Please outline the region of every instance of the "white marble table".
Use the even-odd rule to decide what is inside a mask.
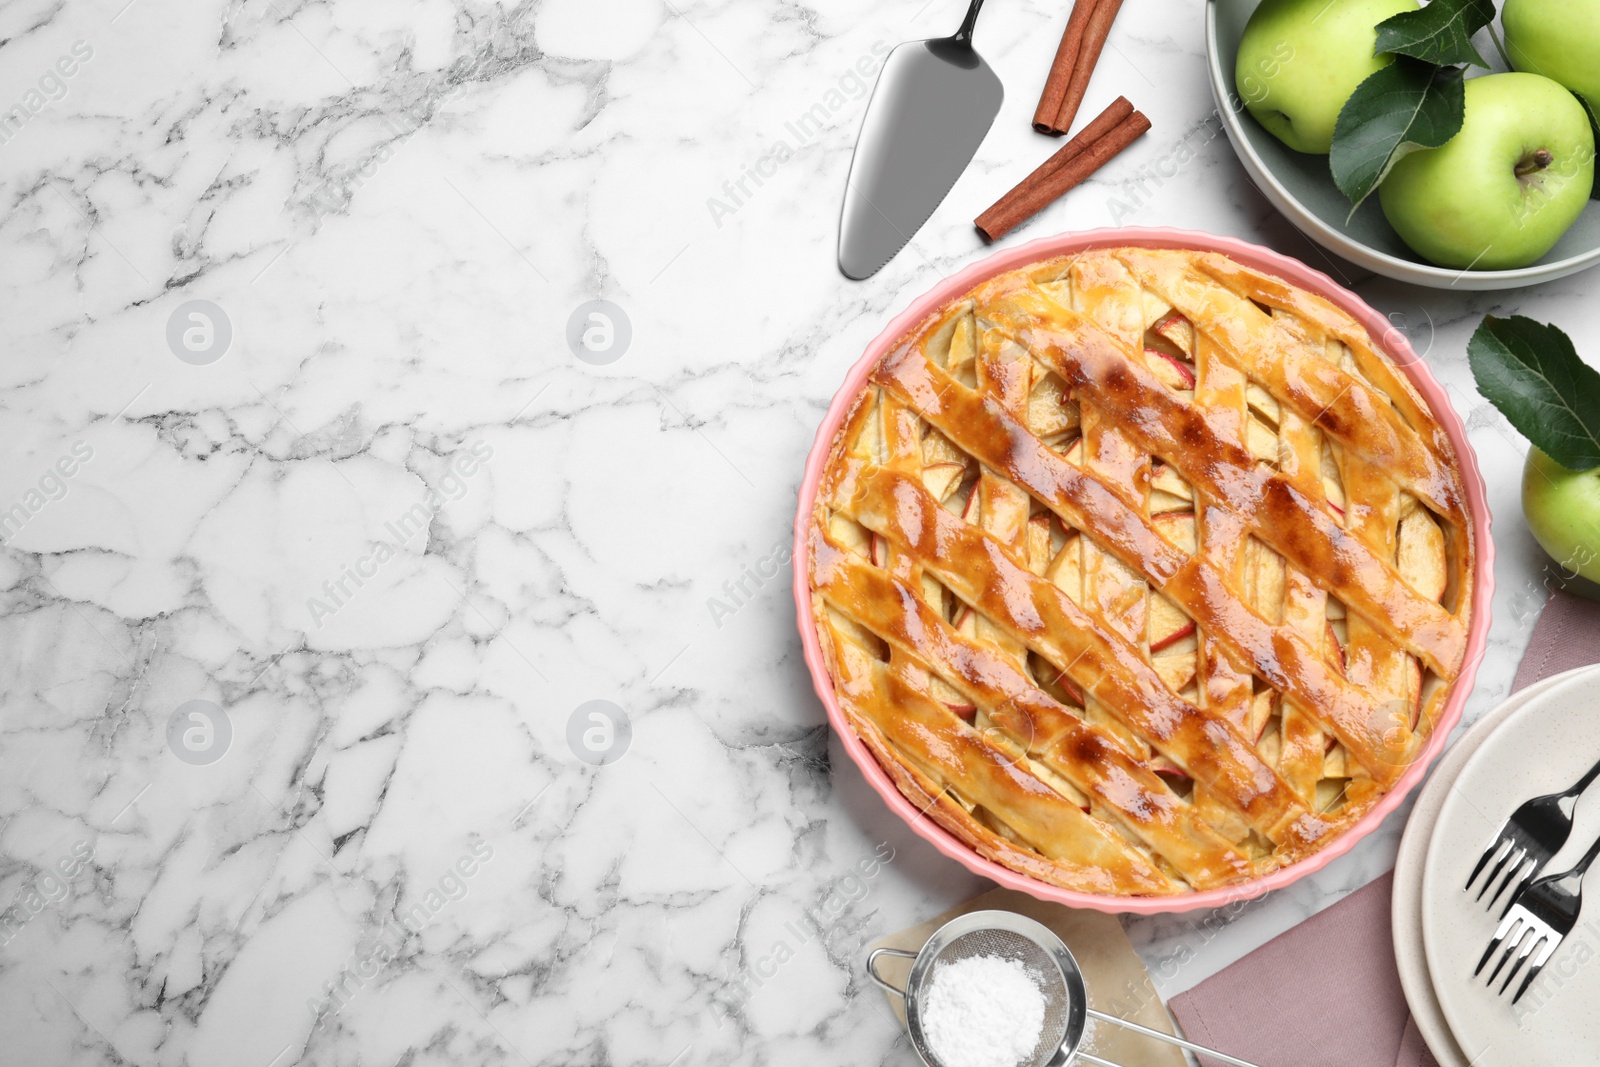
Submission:
[[[786,546],[799,470],[831,391],[890,313],[981,251],[968,220],[1048,152],[1027,122],[1064,17],[1062,2],[991,2],[977,39],[1006,82],[1007,104],[974,163],[915,243],[868,283],[847,283],[833,266],[837,202],[866,93],[887,44],[954,29],[959,0],[797,5],[666,0],[316,4],[279,0],[14,0],[0,12],[1,137],[0,314],[6,336],[0,426],[0,685],[0,1061],[44,1065],[911,1063],[911,1055],[859,967],[861,945],[983,889],[890,816],[832,740],[794,637]],[[1557,320],[1595,356],[1592,276],[1499,296],[1412,290],[1355,274],[1312,248],[1247,184],[1211,114],[1195,0],[1132,0],[1095,78],[1084,113],[1127,93],[1156,123],[1142,143],[1010,240],[1115,223],[1179,224],[1265,243],[1334,273],[1406,328],[1468,417],[1499,518],[1495,630],[1469,717],[1503,697],[1533,620],[1538,559],[1516,507],[1522,443],[1473,392],[1463,343],[1485,310]],[[1192,917],[1129,924],[1167,994],[1180,990],[1388,867],[1399,818],[1344,860],[1211,930]],[[605,364],[573,356],[568,323],[592,299],[623,309]],[[583,704],[620,707],[629,725],[608,737]]]

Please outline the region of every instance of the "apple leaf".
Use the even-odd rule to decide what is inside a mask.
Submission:
[[[1574,93],[1574,95],[1583,106],[1589,119],[1592,134],[1596,145],[1600,147],[1600,115],[1597,115],[1595,107],[1581,94]],[[1597,165],[1589,199],[1600,199],[1600,166]]]
[[[1438,65],[1473,64],[1487,68],[1488,64],[1472,43],[1473,34],[1494,20],[1495,10],[1492,0],[1431,0],[1424,8],[1395,15],[1378,24],[1374,55],[1389,53],[1408,56]]]
[[[1567,469],[1582,471],[1600,466],[1600,373],[1580,359],[1569,337],[1558,328],[1521,316],[1502,318],[1486,316],[1468,343],[1469,360],[1478,389],[1535,446]]]
[[[1464,117],[1464,91],[1463,68],[1438,66],[1402,55],[1361,82],[1338,114],[1330,154],[1330,165],[1336,186],[1352,201],[1352,213],[1379,184],[1399,158],[1416,149],[1440,147],[1460,130]]]

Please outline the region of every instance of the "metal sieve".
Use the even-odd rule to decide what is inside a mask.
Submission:
[[[1236,1067],[1256,1067],[1250,1063],[1089,1008],[1083,976],[1076,960],[1061,939],[1041,923],[1009,911],[992,910],[964,914],[939,927],[918,953],[886,948],[875,949],[867,958],[867,972],[874,982],[904,999],[907,1024],[913,1046],[927,1067],[946,1067],[927,1046],[924,1027],[923,1000],[940,969],[963,958],[992,956],[1021,962],[1038,985],[1047,1002],[1042,1033],[1031,1054],[1017,1067],[1059,1067],[1078,1062],[1106,1067],[1120,1066],[1081,1051],[1088,1018],[1123,1027]],[[885,955],[913,959],[904,989],[894,986],[879,975],[876,961]]]

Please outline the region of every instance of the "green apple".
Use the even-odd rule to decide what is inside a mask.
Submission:
[[[1600,468],[1575,472],[1564,467],[1536,448],[1528,453],[1522,484],[1522,505],[1530,530],[1542,548],[1567,572],[1574,571],[1592,581],[1600,582]]]
[[[1329,153],[1338,114],[1358,84],[1393,61],[1391,56],[1374,56],[1377,24],[1393,15],[1418,9],[1417,0],[1263,0],[1251,15],[1239,43],[1235,74],[1237,91],[1247,107],[1263,127],[1292,149],[1309,153]]]
[[[1462,129],[1441,147],[1414,151],[1400,158],[1378,188],[1382,208],[1391,225],[1410,248],[1432,263],[1452,268],[1509,269],[1530,265],[1546,253],[1582,213],[1594,181],[1594,137],[1584,108],[1568,89],[1541,75],[1511,72],[1473,78],[1465,82],[1465,114]]]
[[[1600,0],[1506,0],[1502,12],[1506,48],[1512,65],[1519,71],[1541,74],[1556,81],[1580,96],[1593,108],[1600,108]]]

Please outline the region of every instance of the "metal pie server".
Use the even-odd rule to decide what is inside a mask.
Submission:
[[[983,0],[973,0],[959,29],[952,37],[906,42],[896,47],[887,58],[867,108],[849,172],[840,223],[838,260],[841,271],[850,279],[863,280],[880,270],[910,239],[935,210],[966,167],[991,126],[1004,98],[1000,79],[972,47],[971,36]]]

